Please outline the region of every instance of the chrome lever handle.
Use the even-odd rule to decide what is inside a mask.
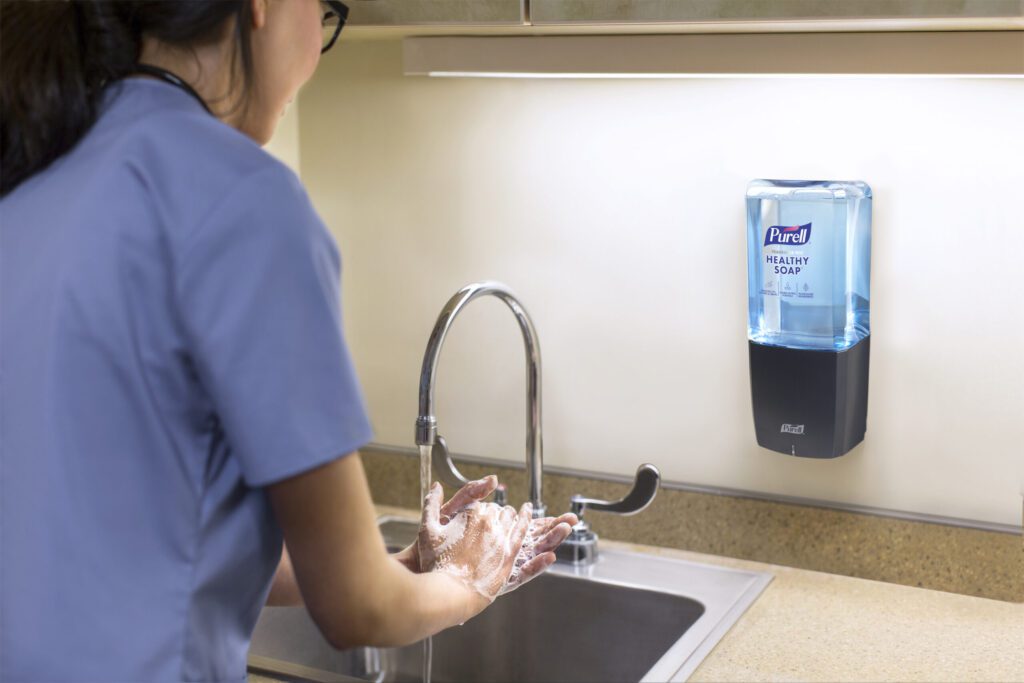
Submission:
[[[643,464],[637,470],[632,490],[624,497],[616,501],[609,501],[587,498],[580,495],[574,495],[571,499],[571,511],[581,518],[586,509],[600,511],[611,512],[623,515],[630,515],[638,513],[647,508],[654,500],[660,483],[660,472],[653,464]]]

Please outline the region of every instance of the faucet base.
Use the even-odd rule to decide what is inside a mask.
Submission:
[[[556,549],[556,560],[561,563],[570,564],[576,566],[584,566],[592,564],[596,561],[598,553],[597,547],[598,535],[591,531],[586,523],[581,521],[573,530],[569,537]]]

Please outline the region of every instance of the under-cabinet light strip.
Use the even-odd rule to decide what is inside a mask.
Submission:
[[[977,78],[985,79],[1024,78],[1024,31],[987,32],[667,35],[622,36],[444,37],[410,37],[403,40],[403,72],[409,76],[576,79],[785,78]]]
[[[874,74],[870,73],[856,74],[806,73],[622,73],[557,73],[501,72],[445,71],[433,71],[426,74],[431,77],[500,78],[551,79],[751,79],[793,79],[816,78],[843,79],[876,79],[880,78],[889,79],[1024,79],[1024,74]]]

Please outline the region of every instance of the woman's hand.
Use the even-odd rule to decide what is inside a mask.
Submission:
[[[548,517],[532,520],[522,546],[515,560],[512,572],[499,594],[503,595],[523,585],[545,571],[556,559],[554,551],[569,535],[572,527],[578,523],[578,517],[572,513],[566,513],[557,518]]]
[[[548,517],[532,520],[505,584],[500,589],[499,594],[505,594],[523,585],[545,571],[555,560],[554,550],[567,538],[578,519],[573,513],[566,513],[556,518]],[[482,479],[470,482],[458,490],[451,499],[440,507],[439,519],[442,526],[446,525],[463,509],[475,503],[480,503],[498,487],[497,476],[491,475]],[[406,568],[417,573],[422,572],[418,540],[393,556]]]
[[[442,572],[458,580],[491,601],[498,595],[512,571],[516,557],[521,548],[531,522],[531,506],[526,502],[517,514],[514,508],[475,500],[442,519],[441,508],[442,487],[435,482],[426,498],[417,542],[421,572]]]
[[[482,501],[490,495],[498,487],[498,478],[494,475],[490,475],[479,480],[472,481],[466,484],[457,491],[450,500],[443,504],[440,509],[440,516],[442,523],[447,523],[458,511],[474,502]],[[418,544],[415,540],[410,546],[391,556],[397,560],[410,571],[417,573],[421,572]]]

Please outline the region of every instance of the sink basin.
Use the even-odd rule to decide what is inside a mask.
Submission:
[[[436,683],[461,681],[487,683],[511,681],[684,681],[693,670],[770,582],[770,575],[736,570],[642,554],[602,549],[595,564],[585,569],[556,564],[547,573],[497,601],[483,613],[462,626],[446,630],[433,638],[432,680]],[[249,659],[250,671],[289,681],[362,681],[397,682],[421,680],[423,649],[421,643],[402,648],[359,648],[337,651],[324,640],[303,607],[268,607],[263,610],[253,635]],[[404,547],[416,536],[417,522],[388,517],[381,519],[381,530],[390,549]]]

